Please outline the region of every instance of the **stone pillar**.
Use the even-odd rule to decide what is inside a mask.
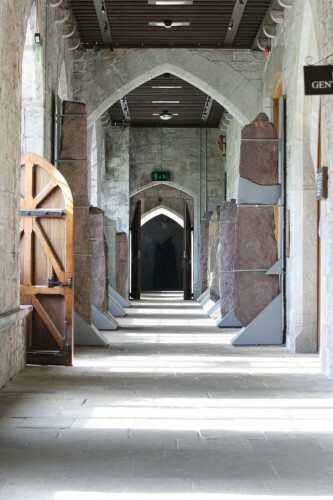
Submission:
[[[209,222],[208,239],[208,285],[210,297],[214,302],[218,301],[220,297],[219,292],[219,267],[218,256],[219,234],[220,207],[216,207],[216,208],[213,212]]]
[[[200,226],[200,240],[199,244],[200,250],[200,281],[201,279],[200,287],[201,293],[205,292],[208,287],[207,273],[208,253],[208,243],[209,223],[212,213],[213,212],[205,212],[203,215]]]
[[[129,287],[128,278],[129,274],[128,270],[129,262],[128,242],[128,238],[126,233],[116,233],[116,290],[123,298],[127,299],[129,295]]]
[[[87,142],[87,128],[86,109],[85,104],[73,102],[64,101],[63,106],[62,135],[61,140],[59,169],[66,179],[72,192],[74,201],[74,280],[74,304],[75,310],[89,325],[91,322],[91,254],[89,220],[88,183]]]
[[[236,221],[237,207],[236,203],[230,202],[224,202],[221,207],[219,232],[220,242],[219,246],[220,272],[219,287],[221,302],[221,317],[223,318],[234,309],[234,275],[235,253],[235,239]]]
[[[92,304],[101,311],[108,312],[108,273],[107,269],[108,255],[108,250],[106,240],[104,234],[104,213],[101,209],[94,207],[90,207],[89,215],[90,229],[90,236],[92,257],[91,260],[91,269],[92,273],[91,282]]]

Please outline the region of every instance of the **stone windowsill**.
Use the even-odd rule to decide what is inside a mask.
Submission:
[[[16,310],[0,315],[0,330],[8,327],[13,324],[17,323],[18,321],[22,320],[28,316],[33,309],[34,308],[30,305],[23,305],[25,306],[20,306],[20,308]]]

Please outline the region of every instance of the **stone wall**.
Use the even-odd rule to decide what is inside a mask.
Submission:
[[[102,185],[101,208],[105,211],[105,215],[116,223],[116,228],[118,232],[125,232],[128,236],[129,226],[129,128],[113,127],[108,127],[105,138],[105,175],[102,179]]]
[[[2,258],[0,260],[0,280],[1,284],[0,307],[0,319],[5,315],[11,313],[19,308],[19,228],[19,177],[20,155],[21,87],[21,76],[22,58],[25,35],[25,29],[32,2],[28,1],[22,3],[18,0],[5,0],[0,3],[0,79],[1,83],[0,98],[0,109],[1,115],[0,130],[0,250]],[[15,320],[12,324],[0,330],[0,388],[20,370],[25,363],[24,342],[24,329],[21,322]]]
[[[238,184],[239,172],[240,150],[240,145],[242,125],[234,118],[230,122],[227,130],[226,137],[226,169],[227,177],[226,196],[226,200],[236,199],[237,197]]]
[[[219,133],[217,129],[208,129],[204,132],[199,129],[158,128],[133,128],[130,133],[130,192],[134,192],[151,183],[151,172],[156,171],[166,171],[170,172],[172,184],[188,192],[193,192],[199,194],[199,202],[202,210],[207,209],[212,210],[223,201],[224,191],[222,154],[217,145]]]

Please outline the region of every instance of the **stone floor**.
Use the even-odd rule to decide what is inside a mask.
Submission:
[[[111,345],[105,348],[77,348],[74,367],[29,367],[0,392],[0,500],[95,500],[108,499],[131,500],[151,499],[240,500],[333,499],[333,383],[319,374],[317,355],[292,356],[283,348],[235,348],[230,345],[231,333],[218,330],[196,302],[182,302],[176,294],[148,295],[133,304],[119,331],[107,333]]]

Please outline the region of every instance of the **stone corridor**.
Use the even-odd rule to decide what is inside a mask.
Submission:
[[[328,499],[333,497],[333,383],[319,374],[319,361],[316,355],[292,355],[283,348],[235,348],[230,345],[231,331],[218,330],[197,302],[183,302],[178,294],[167,293],[158,295],[146,294],[128,310],[128,316],[120,320],[121,330],[107,334],[111,345],[105,348],[81,348],[76,350],[74,367],[29,366],[0,392],[0,500],[94,500],[107,499],[132,500],[148,499],[161,500],[194,498],[198,500],[311,499]]]

